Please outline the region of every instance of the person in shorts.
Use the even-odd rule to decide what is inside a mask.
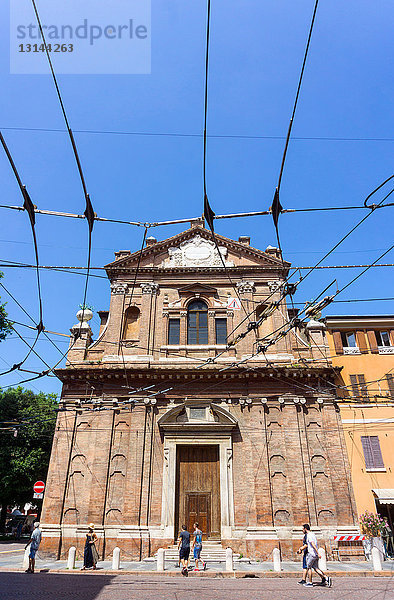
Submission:
[[[306,558],[307,575],[309,580],[303,585],[306,587],[312,587],[312,569],[321,577],[321,584],[331,588],[332,582],[331,578],[324,573],[318,566],[319,555],[317,545],[317,540],[316,536],[310,529],[310,524],[303,524],[303,531],[304,535],[306,534],[307,553]]]
[[[34,573],[35,561],[36,554],[40,544],[42,537],[42,533],[39,527],[40,523],[35,521],[29,542],[26,544],[25,549],[30,545],[29,560],[29,568],[24,572],[29,573]]]
[[[179,535],[178,542],[178,546],[180,562],[183,566],[182,571],[182,575],[188,577],[188,564],[190,552],[190,534],[187,530],[186,525],[182,525],[182,529]]]
[[[198,565],[199,561],[201,562],[204,570],[206,569],[206,563],[200,558],[202,547],[202,531],[198,527],[198,523],[194,523],[194,531],[193,533],[194,537],[193,546],[192,546],[194,557],[195,563],[195,567],[194,571],[199,571]]]
[[[306,540],[307,540],[307,536],[308,535],[304,534],[302,545],[299,549],[298,548],[297,554],[299,554],[303,553],[303,560],[302,565],[303,571],[301,580],[297,582],[298,584],[303,585],[306,583],[307,572],[307,568],[306,559],[308,548]]]

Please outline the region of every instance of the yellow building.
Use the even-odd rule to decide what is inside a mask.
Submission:
[[[394,316],[331,316],[324,319],[327,329],[327,339],[333,366],[342,366],[340,378],[337,383],[337,395],[341,400],[339,404],[350,465],[357,508],[359,515],[365,511],[377,512],[388,519],[392,531],[394,531]]]

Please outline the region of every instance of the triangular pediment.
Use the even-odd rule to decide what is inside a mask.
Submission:
[[[223,268],[223,261],[226,267],[243,266],[268,266],[282,268],[288,268],[291,263],[283,262],[274,255],[252,247],[215,233],[216,244],[210,231],[201,226],[195,226],[183,232],[159,242],[151,244],[142,250],[129,254],[121,253],[118,259],[105,266],[109,272],[120,269],[135,268],[138,262],[141,268],[152,267],[168,269],[175,268],[188,268],[214,267]]]
[[[198,283],[194,283],[183,287],[179,288],[179,294],[199,293],[214,294],[217,292],[217,288],[211,286]]]
[[[186,400],[185,403],[178,404],[168,409],[166,413],[159,418],[158,423],[159,427],[164,430],[180,430],[184,436],[186,431],[190,429],[191,433],[197,430],[233,430],[238,424],[237,420],[224,407],[202,401],[199,402],[195,400],[191,401]]]

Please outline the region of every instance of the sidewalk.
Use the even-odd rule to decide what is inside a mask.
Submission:
[[[207,570],[196,573],[192,572],[188,574],[195,576],[230,576],[243,577],[247,576],[282,577],[298,577],[301,572],[301,562],[281,562],[282,572],[278,573],[274,572],[272,562],[262,562],[243,559],[238,562],[234,562],[234,574],[225,570],[225,564],[221,562],[208,561]],[[363,561],[353,562],[335,562],[327,562],[327,570],[334,576],[374,576],[372,562]],[[7,550],[0,546],[0,571],[6,571],[22,570],[24,546],[16,543],[8,545]],[[134,562],[121,560],[121,573],[164,574],[156,572],[156,562],[148,561]],[[67,561],[62,560],[58,561],[49,559],[41,558],[39,552],[36,561],[36,570],[48,572],[70,572],[67,568]],[[95,574],[112,572],[112,561],[99,561],[97,571],[83,571],[89,573]],[[378,575],[394,576],[394,559],[383,562],[382,570]],[[176,565],[176,561],[167,560],[164,575],[180,575],[180,570]],[[75,573],[79,572],[83,565],[82,561],[76,561]]]

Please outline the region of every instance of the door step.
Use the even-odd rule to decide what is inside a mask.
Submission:
[[[201,556],[204,562],[226,562],[226,549],[222,547],[220,542],[212,541],[203,541],[203,544]],[[165,549],[165,560],[178,562],[179,558],[179,552],[176,544],[170,547]],[[144,562],[155,562],[157,558],[157,552],[153,557],[145,558]],[[233,554],[234,561],[240,558],[240,554]],[[191,550],[190,555],[190,560],[193,560],[193,554]]]

